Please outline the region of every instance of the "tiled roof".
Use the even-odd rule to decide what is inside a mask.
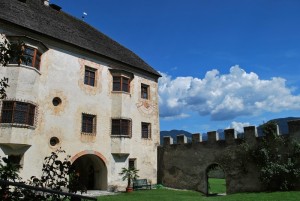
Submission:
[[[26,0],[26,4],[17,0],[0,0],[0,20],[9,22],[56,39],[85,49],[114,60],[121,62],[125,64],[152,74],[156,76],[160,76],[160,74],[138,56],[130,50],[121,45],[107,36],[81,20],[74,17],[62,11],[58,11],[49,6],[45,6],[42,0]]]

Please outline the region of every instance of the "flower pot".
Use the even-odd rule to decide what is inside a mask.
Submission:
[[[127,187],[126,190],[126,192],[133,192],[133,188],[131,187]]]

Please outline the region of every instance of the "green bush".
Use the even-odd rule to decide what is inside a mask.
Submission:
[[[278,136],[276,132],[276,124],[273,122],[269,122],[263,125],[263,132],[265,136],[260,145],[256,147],[253,152],[253,156],[255,161],[256,161],[260,171],[260,179],[267,188],[267,190],[293,190],[296,184],[300,177],[300,163],[299,159],[300,153],[300,145],[298,142],[290,141],[281,136]]]

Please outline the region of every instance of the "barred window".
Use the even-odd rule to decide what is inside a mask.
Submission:
[[[82,114],[82,133],[92,134],[96,134],[96,116],[94,115],[86,114]]]
[[[142,136],[140,137],[145,138],[151,138],[151,125],[150,123],[142,122],[141,125],[141,130]]]
[[[91,67],[86,67],[85,70],[84,84],[92,86],[95,86],[96,73],[96,69],[90,68]]]
[[[117,91],[130,92],[130,79],[126,77],[120,76],[113,76],[113,91]]]
[[[131,137],[131,120],[125,119],[112,119],[112,130],[111,135],[114,136],[126,136]]]
[[[33,126],[34,124],[35,108],[36,106],[32,104],[23,102],[15,101],[3,101],[2,105],[1,122],[2,123],[10,123],[23,124]]]

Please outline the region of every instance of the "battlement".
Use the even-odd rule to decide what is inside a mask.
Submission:
[[[248,127],[244,127],[244,132],[239,135],[235,129],[225,129],[224,132],[224,138],[222,139],[220,135],[217,131],[211,131],[207,132],[207,140],[203,140],[203,135],[199,133],[192,134],[192,138],[191,143],[194,144],[198,143],[213,144],[220,142],[223,142],[228,145],[234,144],[243,140],[249,144],[253,144],[257,142],[257,140],[263,137],[258,135],[257,127],[253,126],[246,126]],[[284,136],[286,136],[299,140],[300,140],[300,120],[294,120],[288,122],[288,127],[289,133]],[[176,140],[177,144],[187,144],[187,137],[183,134],[181,134],[176,136]],[[174,141],[174,139],[170,136],[164,136],[163,141],[163,145],[172,145]],[[279,132],[279,128],[277,124],[277,128],[276,131],[277,135],[281,135]]]

